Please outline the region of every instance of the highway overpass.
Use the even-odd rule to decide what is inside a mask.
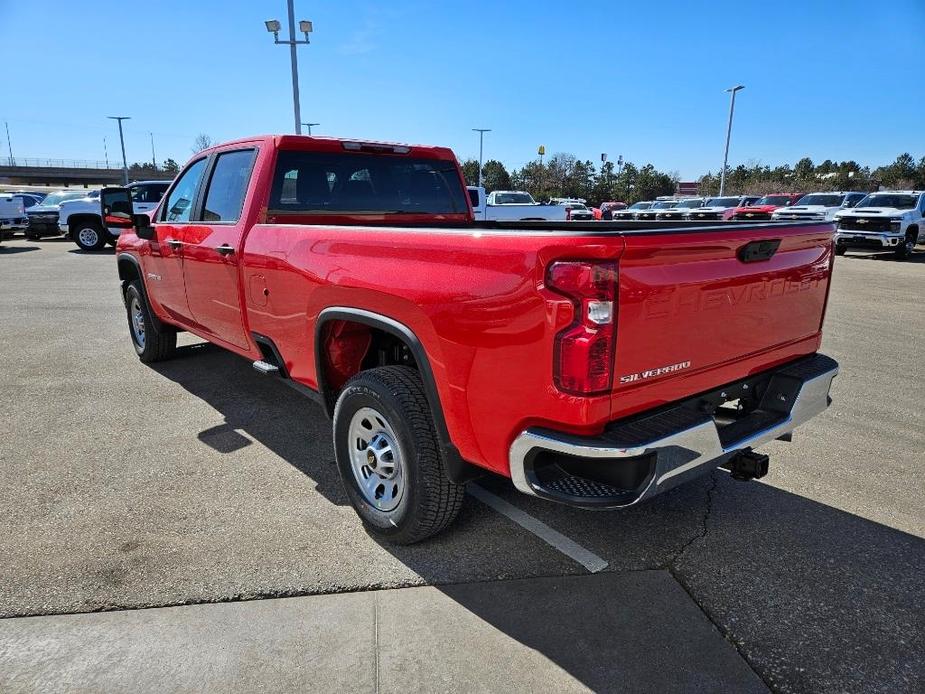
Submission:
[[[7,184],[62,186],[78,185],[113,184],[117,185],[122,183],[122,168],[108,162],[33,158],[17,158],[0,158],[0,184]],[[155,171],[149,169],[129,170],[130,180],[171,180],[174,175],[161,170]]]

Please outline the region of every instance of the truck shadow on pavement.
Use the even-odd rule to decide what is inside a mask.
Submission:
[[[40,250],[40,247],[36,246],[11,246],[0,244],[0,255],[11,255],[33,251]]]
[[[510,640],[539,655],[591,690],[742,691],[769,687],[784,691],[925,691],[925,581],[925,540],[760,482],[738,483],[719,470],[640,506],[617,512],[585,512],[538,501],[516,493],[507,481],[491,477],[479,483],[610,562],[608,569],[594,577],[532,535],[469,498],[456,524],[446,533],[418,546],[401,547],[380,543],[381,547],[452,601],[500,633],[499,653],[509,652]],[[276,381],[255,374],[244,360],[209,344],[182,347],[177,359],[154,365],[154,369],[222,413],[226,423],[199,433],[199,441],[222,452],[258,441],[314,481],[319,492],[334,505],[347,505],[330,447],[330,424],[315,404]],[[439,658],[462,678],[472,671],[471,659],[482,649],[465,643],[450,625],[435,622],[424,612],[409,614],[416,653],[410,657],[410,672],[425,677]],[[479,689],[483,683],[455,680],[461,689]],[[740,672],[737,651],[756,675]],[[706,639],[720,643],[729,653],[708,647]],[[229,397],[229,388],[243,391],[247,397]]]
[[[843,257],[850,261],[858,260],[881,261],[890,261],[903,264],[925,264],[925,250],[918,250],[906,258],[902,260],[896,258],[894,252],[884,252],[862,253],[855,254],[851,253]]]
[[[330,424],[319,406],[278,380],[257,374],[244,359],[210,343],[198,343],[179,347],[173,359],[151,365],[156,371],[207,403],[224,416],[224,423],[197,433],[197,440],[221,453],[229,453],[250,445],[250,439],[258,441],[315,482],[316,488],[327,500],[339,506],[349,504],[332,457]],[[231,389],[239,389],[244,397],[228,397]]]

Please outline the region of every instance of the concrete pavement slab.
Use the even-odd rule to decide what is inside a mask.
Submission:
[[[0,620],[0,691],[9,694],[71,692],[287,692],[314,691],[375,692],[376,670],[373,604],[368,594],[359,593],[286,600],[265,600],[184,607]]]
[[[764,692],[764,685],[667,572],[648,571],[623,574],[528,579],[208,605],[0,620],[0,690],[6,693],[107,691],[298,692],[534,692],[538,691],[705,692]]]

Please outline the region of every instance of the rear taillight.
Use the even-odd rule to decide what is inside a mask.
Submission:
[[[571,208],[566,207],[566,221],[570,221],[571,219]]]
[[[549,288],[568,297],[573,305],[573,322],[556,334],[554,354],[554,380],[558,389],[571,394],[592,395],[609,391],[612,385],[616,327],[615,320],[617,281],[617,264],[612,262],[578,261],[562,261],[553,263],[548,267],[546,283]]]

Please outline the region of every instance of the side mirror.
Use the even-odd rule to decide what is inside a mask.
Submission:
[[[132,227],[134,211],[130,193],[127,188],[120,188],[113,187],[102,189],[100,195],[101,217],[106,227],[121,229]]]
[[[136,235],[140,238],[146,240],[154,240],[156,237],[156,231],[154,227],[151,223],[151,218],[146,214],[134,214],[133,219]]]

